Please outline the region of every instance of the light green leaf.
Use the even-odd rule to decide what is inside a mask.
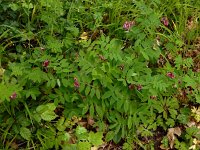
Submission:
[[[133,122],[133,120],[131,116],[129,116],[128,119],[128,129],[131,129]]]
[[[102,108],[97,105],[95,105],[96,111],[100,118],[103,119],[103,113],[104,113],[102,109]]]
[[[112,93],[112,91],[107,91],[107,93],[106,91],[102,97],[102,99],[105,99],[111,97]]]
[[[106,135],[106,139],[104,140],[108,141],[112,140],[114,138],[115,134],[115,132],[113,131],[109,131]]]
[[[93,88],[92,87],[90,94],[91,99],[93,97],[95,93],[95,89]]]
[[[100,90],[98,89],[96,89],[96,95],[99,100],[100,98]]]
[[[85,95],[88,95],[90,91],[91,87],[90,89],[90,86],[87,86],[85,90]]]
[[[90,143],[91,143],[95,146],[99,146],[99,145],[103,144],[103,139],[102,141],[103,135],[103,133],[101,132],[93,133],[95,132],[90,132],[89,135],[88,139]]]
[[[79,142],[77,146],[78,146],[78,150],[90,150],[91,146],[92,145],[88,142]]]
[[[60,88],[61,85],[59,78],[58,80],[57,78],[57,83]]]
[[[21,127],[20,130],[20,134],[24,139],[29,140],[31,139],[31,132],[28,128],[24,127]]]
[[[69,85],[69,81],[66,79],[61,79],[62,83],[64,87],[68,87]]]
[[[56,112],[49,111],[45,111],[45,112],[41,114],[41,118],[46,121],[51,121],[53,120],[58,116],[54,113]]]
[[[87,131],[86,128],[79,126],[76,128],[76,135],[84,134],[88,132]]]

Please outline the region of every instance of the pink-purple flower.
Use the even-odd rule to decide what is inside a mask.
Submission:
[[[74,86],[75,88],[79,88],[80,86],[80,85],[77,78],[75,76],[74,78]]]
[[[134,84],[131,84],[127,87],[131,90],[135,89],[134,88]]]
[[[133,21],[126,21],[123,26],[124,29],[126,30],[130,30],[132,26],[136,25],[135,24],[135,22]]]
[[[48,67],[49,63],[48,59],[47,61],[46,59],[43,63],[44,68],[45,67]]]
[[[172,79],[176,77],[175,76],[172,72],[168,72],[166,75],[170,78]]]
[[[154,100],[155,98],[156,100],[157,96],[153,95],[149,97]]]
[[[138,85],[137,86],[137,90],[140,91],[142,90],[142,85],[140,84]]]
[[[10,97],[11,100],[13,100],[17,98],[17,93],[15,91]]]
[[[167,17],[163,17],[162,16],[161,21],[165,26],[168,26],[169,25],[169,21]]]

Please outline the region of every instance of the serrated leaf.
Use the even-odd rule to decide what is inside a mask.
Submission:
[[[57,108],[56,107],[54,103],[48,103],[44,105],[39,105],[36,109],[36,110],[38,113],[42,113],[49,110],[52,111],[53,111]]]
[[[103,139],[102,141],[103,135],[103,133],[101,132],[93,133],[95,132],[90,132],[89,135],[88,139],[90,143],[94,145],[94,146],[98,146],[102,144],[103,144]]]
[[[77,146],[78,146],[78,150],[90,150],[91,146],[92,145],[88,142],[79,142]]]
[[[66,132],[61,132],[57,133],[58,135],[58,139],[60,142],[65,141],[69,141],[70,137],[70,134]]]
[[[190,86],[194,88],[195,88],[197,83],[193,78],[188,76],[187,74],[183,79],[184,82],[186,82],[186,86]]]
[[[78,126],[76,129],[76,135],[84,134],[87,133],[87,129],[84,127]]]
[[[45,112],[41,114],[41,118],[46,121],[51,121],[53,120],[58,116],[54,113],[56,112],[49,111],[45,111]]]
[[[66,129],[66,125],[64,123],[65,119],[66,118],[62,117],[57,121],[56,126],[56,128],[60,131],[64,131]]]
[[[29,140],[31,139],[31,132],[28,128],[24,127],[21,127],[20,130],[20,134],[24,139]]]

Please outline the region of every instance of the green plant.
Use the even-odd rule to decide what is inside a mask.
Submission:
[[[111,146],[123,143],[123,149],[158,149],[163,144],[164,148],[186,149],[193,145],[198,146],[194,139],[199,140],[198,130],[187,126],[193,118],[195,122],[199,122],[198,109],[190,109],[199,103],[200,97],[200,85],[198,44],[199,32],[199,9],[200,3],[196,1],[154,0],[97,1],[37,0],[23,0],[15,1],[0,0],[0,42],[0,136],[1,149],[83,149],[97,148],[103,144]],[[166,131],[175,127],[180,128],[183,134],[170,144],[170,139],[166,139]]]

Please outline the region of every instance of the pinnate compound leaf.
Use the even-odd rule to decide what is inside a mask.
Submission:
[[[21,127],[20,130],[20,134],[24,139],[29,140],[31,139],[31,132],[28,128],[24,127]]]
[[[36,109],[37,113],[39,113],[40,116],[43,120],[48,121],[54,120],[57,116],[54,111],[56,109],[56,105],[55,107],[54,103],[49,103],[47,104],[38,106]]]

